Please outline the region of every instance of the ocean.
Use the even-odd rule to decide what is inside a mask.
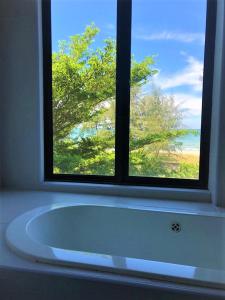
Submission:
[[[200,130],[195,130],[197,134],[189,133],[183,136],[177,138],[174,140],[178,143],[181,143],[180,149],[183,151],[192,151],[194,152],[199,151],[200,147]],[[86,129],[85,131],[78,128],[75,128],[70,136],[75,139],[81,138],[85,138],[94,135],[96,131],[93,129],[90,130]]]
[[[181,137],[175,139],[176,142],[182,143],[181,148],[182,151],[194,151],[192,152],[199,151],[200,149],[200,130],[195,130],[197,131],[197,135],[190,133]]]

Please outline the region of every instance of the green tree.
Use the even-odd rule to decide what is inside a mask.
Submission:
[[[71,37],[69,41],[63,41],[59,42],[59,51],[52,54],[53,93],[53,117],[54,139],[56,142],[69,136],[74,127],[82,123],[95,118],[102,112],[100,104],[115,97],[116,89],[115,79],[116,71],[116,45],[114,40],[110,39],[105,40],[102,48],[93,49],[92,45],[99,30],[94,24],[86,27],[84,34],[78,34]],[[131,82],[131,86],[143,84],[149,77],[156,73],[156,70],[150,69],[154,62],[152,57],[146,57],[141,63],[132,61]]]
[[[190,131],[190,130],[181,129],[183,114],[179,106],[175,102],[173,97],[163,95],[160,89],[153,87],[151,92],[143,96],[138,88],[132,88],[131,103],[130,132],[130,172],[132,175],[141,176],[174,177],[175,173],[171,171],[171,166],[173,171],[175,171],[179,166],[173,152],[179,149],[181,145],[176,142],[176,138],[190,133],[196,134],[194,130]],[[178,173],[175,177],[179,177]],[[173,168],[177,165],[176,169]]]
[[[115,150],[115,117],[116,71],[116,45],[114,39],[105,39],[103,47],[99,48],[94,47],[94,41],[99,29],[93,24],[86,27],[84,33],[74,35],[67,41],[60,41],[58,51],[52,54],[53,98],[53,122],[54,144],[54,173],[61,173],[114,175]],[[154,57],[147,57],[138,63],[132,56],[131,67],[131,106],[130,159],[130,170],[133,175],[158,176],[167,176],[172,174],[168,168],[171,147],[178,147],[173,141],[178,136],[182,135],[187,132],[180,129],[182,115],[173,98],[164,96],[159,90],[154,89],[153,93],[143,97],[141,94],[142,86],[157,72],[154,68]],[[190,168],[186,166],[182,170],[182,174],[186,174]],[[78,137],[72,134],[76,128],[79,132]],[[179,172],[175,170],[177,172],[174,176],[179,178]]]

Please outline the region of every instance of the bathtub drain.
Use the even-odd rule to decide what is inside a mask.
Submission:
[[[171,230],[175,232],[180,232],[181,230],[181,225],[178,223],[172,223],[171,226]]]

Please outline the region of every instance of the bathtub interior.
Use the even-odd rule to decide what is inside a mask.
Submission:
[[[57,248],[71,250],[134,258],[172,263],[221,270],[225,270],[225,223],[224,218],[216,217],[182,214],[132,209],[98,206],[72,206],[68,207],[63,207],[48,211],[32,219],[27,226],[27,232],[30,238],[42,244]],[[177,231],[177,225],[173,225],[178,223],[180,227]]]

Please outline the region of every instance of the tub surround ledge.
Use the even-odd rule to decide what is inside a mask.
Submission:
[[[152,199],[133,198],[114,196],[92,195],[52,192],[28,191],[0,191],[0,249],[1,253],[0,262],[0,270],[8,269],[21,270],[25,270],[31,272],[36,272],[52,274],[58,274],[65,276],[84,278],[91,278],[95,280],[100,280],[148,287],[155,286],[166,288],[182,290],[182,289],[194,292],[208,295],[212,294],[218,296],[225,297],[225,286],[219,284],[218,288],[207,286],[190,285],[178,280],[173,282],[167,281],[165,276],[161,282],[160,277],[147,276],[140,277],[135,274],[128,274],[124,271],[119,274],[115,274],[113,265],[110,272],[105,272],[104,267],[101,271],[96,271],[97,267],[93,267],[93,262],[91,258],[90,269],[78,265],[72,268],[65,265],[61,266],[42,263],[36,263],[35,260],[28,260],[15,254],[6,244],[5,236],[6,230],[10,222],[19,216],[34,209],[41,212],[44,207],[55,207],[83,205],[90,206],[104,206],[122,208],[130,208],[145,211],[167,212],[194,215],[195,217],[200,216],[225,218],[225,209],[215,207],[208,203],[188,202]],[[114,260],[117,259],[117,266],[121,269],[119,257],[114,256]],[[154,268],[158,262],[152,261],[148,267]],[[140,261],[136,261],[142,271],[146,268],[146,265],[141,266]],[[186,272],[191,272],[190,268]],[[136,262],[131,259],[132,263]],[[185,271],[182,268],[181,272]]]

